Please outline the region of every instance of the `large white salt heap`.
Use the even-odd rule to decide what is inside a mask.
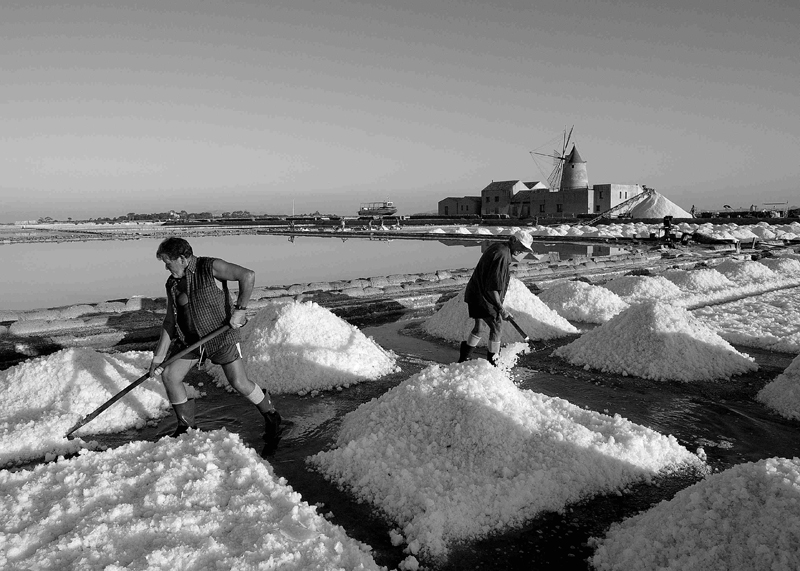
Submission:
[[[345,417],[335,449],[311,456],[308,461],[334,483],[379,509],[398,525],[411,553],[435,557],[446,554],[450,542],[484,537],[517,526],[545,511],[561,511],[568,504],[593,495],[623,489],[634,481],[645,480],[660,472],[691,466],[703,470],[705,464],[670,437],[623,419],[579,408],[565,400],[517,388],[505,372],[482,359],[459,364],[431,366],[378,398],[362,405]]]
[[[94,445],[79,438],[68,440],[65,435],[74,425],[117,393],[147,372],[152,356],[151,352],[130,352],[122,354],[109,355],[85,348],[72,348],[27,361],[0,372],[0,466],[25,462],[40,458],[50,459]],[[149,379],[114,405],[114,409],[103,413],[75,433],[77,437],[87,434],[113,433],[134,427],[143,427],[148,420],[163,416],[170,407],[160,380]]]
[[[133,442],[104,452],[86,452],[74,458],[37,466],[31,470],[0,472],[0,569],[70,569],[86,571],[235,569],[245,571],[264,569],[298,570],[386,570],[375,563],[367,546],[348,537],[343,529],[327,521],[282,479],[275,476],[272,467],[225,429],[211,432],[191,431],[180,438]]]
[[[553,355],[561,357],[574,365],[583,366],[604,372],[631,375],[657,380],[699,381],[703,380],[726,379],[758,368],[753,359],[738,352],[727,342],[683,308],[656,301],[651,301],[632,306],[601,326],[584,334],[574,342],[554,350]]]
[[[258,312],[242,330],[242,349],[248,378],[272,393],[301,393],[345,387],[368,380],[373,380],[398,370],[395,354],[385,350],[355,327],[314,302],[289,301],[270,305]],[[219,385],[230,389],[221,367],[215,366],[208,370]]]
[[[705,306],[692,310],[692,314],[708,327],[716,332],[729,343],[775,351],[797,354],[800,350],[800,330],[797,325],[800,321],[800,288],[793,287],[747,297],[723,304]]]
[[[691,214],[662,195],[655,191],[652,195],[646,198],[635,206],[631,211],[631,218],[662,218],[666,216],[672,216],[675,218],[692,218]]]
[[[780,375],[761,389],[756,396],[757,400],[784,417],[793,420],[800,420],[800,357],[798,355]]]
[[[516,322],[531,339],[552,339],[578,333],[578,329],[546,305],[518,279],[512,276],[503,306],[513,315]],[[432,316],[423,323],[422,329],[429,334],[450,341],[458,341],[466,339],[473,326],[473,320],[469,318],[467,305],[464,301],[464,289],[449,300]],[[502,342],[519,342],[525,340],[511,325],[504,325]],[[488,329],[484,327],[484,335],[488,337]]]
[[[717,270],[709,268],[699,268],[690,270],[680,269],[670,269],[663,272],[662,276],[676,285],[683,291],[695,293],[695,292],[704,293],[712,290],[716,290],[735,287],[735,284]]]
[[[593,541],[596,551],[591,563],[597,571],[701,570],[706,571],[758,570],[795,571],[800,568],[800,550],[798,546],[798,530],[800,526],[800,459],[770,458],[759,462],[742,464],[713,475],[679,492],[670,501],[663,501],[647,511],[612,525],[603,538]]]
[[[777,280],[780,276],[766,265],[758,262],[749,260],[741,261],[727,259],[713,267],[715,270],[724,275],[733,282],[741,284],[746,284],[754,282],[764,282]]]
[[[613,278],[602,286],[615,293],[626,303],[633,304],[649,300],[672,300],[681,294],[680,288],[667,279],[661,276],[644,276],[626,275]]]
[[[624,301],[616,294],[606,288],[576,280],[574,281],[563,282],[541,292],[538,297],[545,304],[566,319],[573,321],[598,324],[606,322],[622,311],[628,308],[629,304]]]

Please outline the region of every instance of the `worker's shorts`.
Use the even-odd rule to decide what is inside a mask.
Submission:
[[[203,361],[207,359],[213,363],[219,365],[225,365],[233,362],[242,357],[240,343],[236,343],[235,345],[231,345],[221,348],[210,354],[206,351],[204,346],[199,347],[183,356],[182,359],[195,360]]]

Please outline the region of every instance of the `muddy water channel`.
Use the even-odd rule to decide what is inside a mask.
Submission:
[[[784,419],[755,401],[755,394],[788,366],[794,356],[736,347],[755,358],[760,367],[758,372],[719,382],[661,382],[603,374],[574,367],[544,351],[522,356],[512,374],[519,387],[563,398],[577,405],[610,415],[617,414],[664,434],[672,434],[691,452],[702,446],[713,471],[722,471],[737,464],[777,456],[790,458],[800,453],[800,423]],[[306,467],[305,458],[333,445],[344,415],[383,393],[433,363],[453,363],[459,357],[456,345],[424,336],[419,327],[419,319],[363,328],[364,333],[397,354],[402,371],[381,380],[312,396],[278,395],[273,398],[288,424],[276,453],[263,456],[309,504],[318,504],[318,511],[345,529],[350,536],[372,546],[377,563],[393,569],[406,557],[401,548],[392,546],[388,534],[395,526],[381,518],[372,508],[340,490]],[[540,569],[591,570],[587,560],[593,553],[586,540],[603,534],[609,525],[673,497],[675,493],[696,481],[696,474],[662,477],[648,484],[634,485],[623,494],[595,497],[567,508],[564,513],[545,513],[519,529],[484,540],[454,546],[442,570],[487,569],[517,570]],[[261,452],[261,417],[247,401],[215,387],[205,373],[196,370],[187,380],[208,394],[198,401],[198,424],[201,429],[223,428],[240,434],[245,442]],[[157,426],[107,437],[109,444],[159,437],[172,430],[173,418],[167,417]],[[567,344],[574,339],[566,338],[553,345]]]

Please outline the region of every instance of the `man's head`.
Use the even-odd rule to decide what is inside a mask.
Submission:
[[[184,276],[186,268],[193,254],[192,246],[185,239],[174,237],[170,237],[161,242],[157,250],[156,257],[164,263],[167,270],[176,278],[180,278]]]
[[[528,253],[532,251],[532,238],[527,232],[517,231],[512,236],[510,239],[510,243],[512,254],[517,254]]]

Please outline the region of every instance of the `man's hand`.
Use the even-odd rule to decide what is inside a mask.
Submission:
[[[234,309],[229,323],[233,329],[241,328],[243,326],[247,323],[246,309]]]
[[[505,308],[501,308],[499,313],[500,317],[504,320],[508,320],[514,317],[509,313]]]
[[[165,359],[165,356],[158,356],[154,355],[149,369],[149,373],[150,377],[158,376],[162,374],[163,370],[161,366]]]

